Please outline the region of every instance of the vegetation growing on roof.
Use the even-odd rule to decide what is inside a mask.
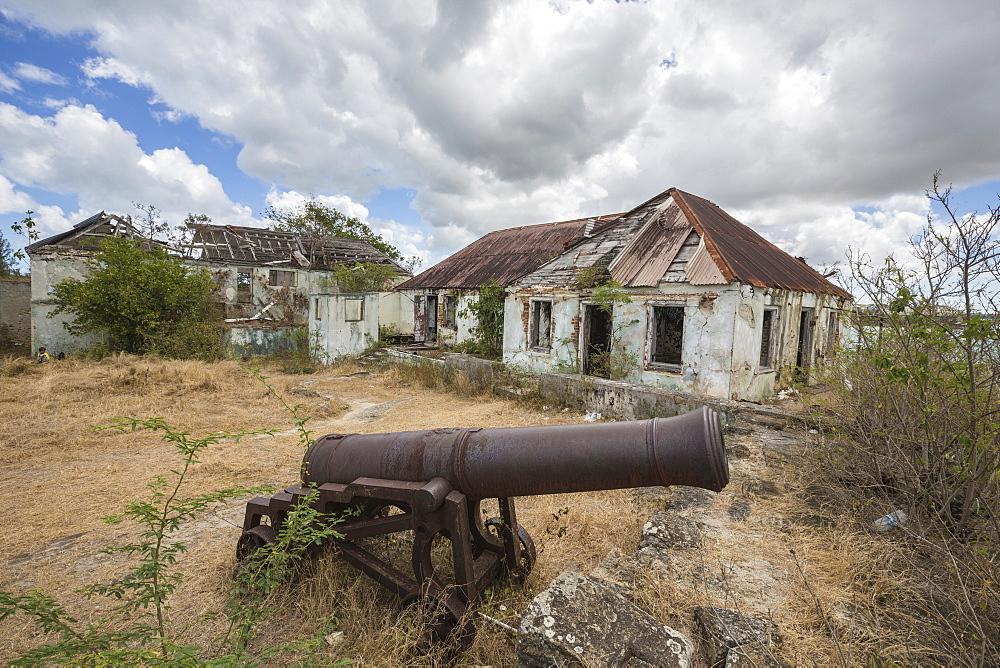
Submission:
[[[340,292],[371,292],[391,289],[394,280],[398,275],[396,270],[389,266],[366,262],[336,265],[332,269],[332,281]]]

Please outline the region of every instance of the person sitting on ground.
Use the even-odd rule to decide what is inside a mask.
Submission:
[[[40,364],[45,363],[50,361],[51,357],[46,351],[46,347],[41,347],[38,349],[38,353],[37,362]]]

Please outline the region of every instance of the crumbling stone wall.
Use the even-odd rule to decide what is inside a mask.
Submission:
[[[0,354],[30,354],[31,336],[31,294],[30,277],[13,277],[0,278]]]

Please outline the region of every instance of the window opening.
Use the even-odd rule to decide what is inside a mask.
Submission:
[[[759,364],[760,368],[773,368],[777,337],[776,332],[777,313],[776,309],[766,309],[763,311],[762,324],[762,333]]]
[[[363,300],[357,299],[345,299],[345,321],[359,321],[363,320]]]
[[[682,361],[684,318],[684,306],[653,306],[652,311],[652,318],[650,354],[650,366],[657,366],[673,371],[679,371]]]
[[[448,295],[444,295],[444,320],[442,324],[444,327],[455,328],[456,324],[456,304],[457,300],[454,296]]]
[[[839,342],[839,314],[835,311],[830,311],[828,315],[827,334],[826,348],[828,353],[833,353],[834,350]]]
[[[251,303],[251,273],[248,271],[237,271],[236,278],[237,302],[240,303]]]
[[[296,272],[284,270],[269,270],[269,285],[273,287],[296,287]]]
[[[610,376],[609,361],[612,339],[612,314],[605,306],[587,304],[584,312],[585,328],[583,370],[584,375],[594,375],[606,378]]]
[[[532,348],[547,349],[551,348],[551,311],[552,303],[549,301],[533,301],[531,311],[530,332],[531,330],[530,344]]]

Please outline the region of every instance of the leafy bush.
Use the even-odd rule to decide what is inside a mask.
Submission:
[[[489,282],[480,286],[477,298],[469,301],[465,309],[459,314],[463,317],[470,317],[475,319],[476,323],[470,330],[476,345],[472,347],[467,348],[466,352],[475,352],[491,359],[498,359],[502,356],[504,317],[504,302],[507,294],[504,287],[491,278]]]
[[[1000,638],[995,621],[1000,613],[1000,554],[1000,419],[1000,320],[996,315],[1000,299],[1000,209],[991,209],[987,216],[958,216],[953,212],[949,188],[940,188],[936,174],[929,198],[944,213],[945,225],[929,220],[925,230],[912,241],[910,259],[891,258],[875,267],[863,256],[850,258],[856,295],[869,304],[858,307],[853,324],[857,341],[839,357],[845,386],[839,408],[850,438],[824,454],[828,471],[880,505],[905,509],[910,519],[904,529],[909,576],[926,579],[934,595],[920,604],[938,616],[937,637],[926,641],[937,645],[950,662],[983,666],[983,658],[1000,653]]]
[[[110,350],[137,353],[157,352],[167,356],[213,359],[218,357],[221,335],[221,316],[212,299],[214,284],[207,272],[192,269],[180,260],[157,248],[145,248],[136,241],[115,237],[101,240],[99,253],[87,261],[88,272],[83,279],[66,279],[53,286],[53,301],[57,307],[49,317],[65,312],[74,319],[64,326],[73,334],[104,334]]]

